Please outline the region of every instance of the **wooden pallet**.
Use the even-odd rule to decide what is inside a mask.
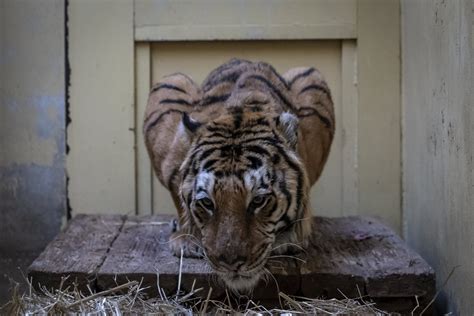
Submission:
[[[433,269],[416,253],[407,247],[401,239],[389,228],[373,218],[353,217],[334,218],[314,217],[314,232],[309,249],[299,256],[306,262],[290,259],[282,259],[269,265],[269,270],[273,273],[281,291],[287,294],[308,297],[342,298],[342,294],[352,299],[364,295],[377,303],[379,308],[404,313],[411,312],[419,302],[419,312],[435,295],[435,275]],[[66,230],[56,237],[28,269],[34,285],[41,284],[47,287],[58,287],[62,277],[69,275],[68,282],[76,281],[82,289],[89,287],[97,291],[108,289],[128,280],[143,280],[144,286],[150,286],[148,294],[157,295],[157,275],[161,287],[169,294],[176,293],[178,280],[179,259],[171,254],[167,243],[171,230],[172,217],[164,215],[148,216],[78,215],[71,221]],[[225,289],[215,281],[205,260],[183,258],[181,289],[189,290],[194,282],[196,287],[213,288],[212,295],[215,299],[224,298]],[[277,288],[274,281],[262,282],[253,293],[254,300],[270,305],[277,301]]]

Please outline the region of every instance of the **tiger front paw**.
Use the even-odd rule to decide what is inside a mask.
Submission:
[[[171,251],[175,256],[180,257],[182,252],[184,257],[200,258],[204,258],[204,253],[203,248],[201,245],[201,241],[193,235],[185,234],[179,231],[173,233],[170,237],[170,245]]]

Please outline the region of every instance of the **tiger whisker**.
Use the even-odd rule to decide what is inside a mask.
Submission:
[[[198,241],[193,241],[192,239],[188,240],[200,249],[202,249],[205,253],[205,250],[201,243],[200,243],[199,239],[197,239],[194,235],[190,234],[182,234],[170,239],[169,241],[162,243],[163,244],[169,243],[180,238],[185,237],[191,237],[197,240]]]
[[[200,240],[194,235],[189,233],[182,233],[178,235],[174,238],[170,239],[170,241],[173,240],[175,240],[182,237],[190,237],[198,241]]]
[[[306,260],[299,258],[295,256],[285,255],[274,255],[276,256],[271,256],[267,257],[270,259],[281,258],[288,258],[297,260],[303,263],[306,263]]]
[[[167,244],[175,240],[185,237],[191,237],[195,239],[199,242],[200,242],[198,238],[191,234],[184,233],[182,234],[181,234],[173,238],[171,238],[167,241],[161,242],[158,243],[161,244]],[[200,246],[201,248],[201,245]]]
[[[182,234],[180,235],[179,235],[174,238],[172,238],[167,242],[161,243],[163,244],[168,243],[183,237],[191,237],[196,240],[198,241],[196,242],[191,239],[188,241],[195,245],[198,249],[202,250],[202,255],[205,260],[206,258],[206,261],[212,264],[205,250],[205,249],[200,242],[198,238],[191,234]]]
[[[306,216],[308,217],[305,217],[293,220],[289,225],[290,226],[295,224],[296,223],[307,220],[311,220],[311,216]],[[282,232],[275,234],[278,236],[285,233],[283,230]]]
[[[271,251],[273,251],[279,248],[286,246],[295,246],[293,247],[297,248],[302,251],[305,252],[305,249],[301,246],[300,245],[295,243],[287,242],[288,243],[284,243],[280,244],[277,246],[271,249]]]
[[[307,220],[311,220],[312,217],[310,216],[306,216],[308,217],[305,217],[293,220],[291,223],[292,224],[302,221]]]
[[[262,276],[262,280],[264,281],[266,286],[267,286],[269,281],[269,277],[267,273],[264,273]]]

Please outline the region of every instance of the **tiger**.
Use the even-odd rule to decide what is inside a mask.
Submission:
[[[329,154],[335,130],[334,108],[330,89],[320,72],[314,67],[292,68],[282,76],[268,63],[234,58],[212,70],[200,87],[188,74],[176,73],[166,76],[152,87],[145,112],[143,130],[147,150],[157,178],[170,192],[178,213],[177,227],[169,241],[171,250],[176,256],[203,257],[228,288],[237,291],[251,291],[265,273],[265,266],[270,257],[306,247],[312,232],[312,213],[309,203],[309,190],[319,178]]]

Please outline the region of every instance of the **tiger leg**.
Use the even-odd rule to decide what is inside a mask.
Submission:
[[[303,205],[303,213],[301,217],[294,222],[292,227],[288,231],[281,234],[277,236],[274,245],[272,252],[274,254],[295,254],[303,252],[307,247],[310,241],[313,229],[312,213],[311,208],[307,205]]]
[[[151,90],[144,118],[144,130],[145,142],[155,174],[164,187],[170,191],[178,213],[179,224],[170,239],[170,246],[173,253],[178,256],[198,257],[202,257],[200,242],[200,237],[192,221],[188,218],[181,205],[178,193],[179,170],[181,163],[189,150],[190,140],[183,136],[182,120],[184,115],[194,111],[202,96],[199,86],[190,78],[186,75],[177,73],[166,77],[161,81],[154,85]]]
[[[283,76],[288,84],[299,122],[298,137],[298,152],[304,163],[307,173],[310,185],[314,185],[319,178],[327,160],[335,131],[335,124],[334,109],[331,92],[325,80],[319,71],[314,68],[301,67],[291,69]]]
[[[298,153],[302,160],[306,170],[309,187],[304,191],[308,194],[310,187],[316,183],[320,176],[329,155],[330,149],[335,131],[335,125],[334,108],[330,90],[325,80],[319,71],[315,68],[302,67],[291,69],[283,75],[288,85],[296,114],[299,120],[298,137]],[[294,235],[285,236],[281,242],[294,243],[304,247],[309,243],[313,229],[312,212],[309,202],[304,207],[303,211],[300,215],[294,231]],[[307,197],[306,201],[310,201]]]
[[[182,207],[181,202],[174,190],[170,191],[178,213],[178,222],[170,238],[170,249],[174,255],[180,257],[181,253],[185,257],[204,258],[204,253],[201,243],[201,235],[198,228],[197,228],[192,219]]]

